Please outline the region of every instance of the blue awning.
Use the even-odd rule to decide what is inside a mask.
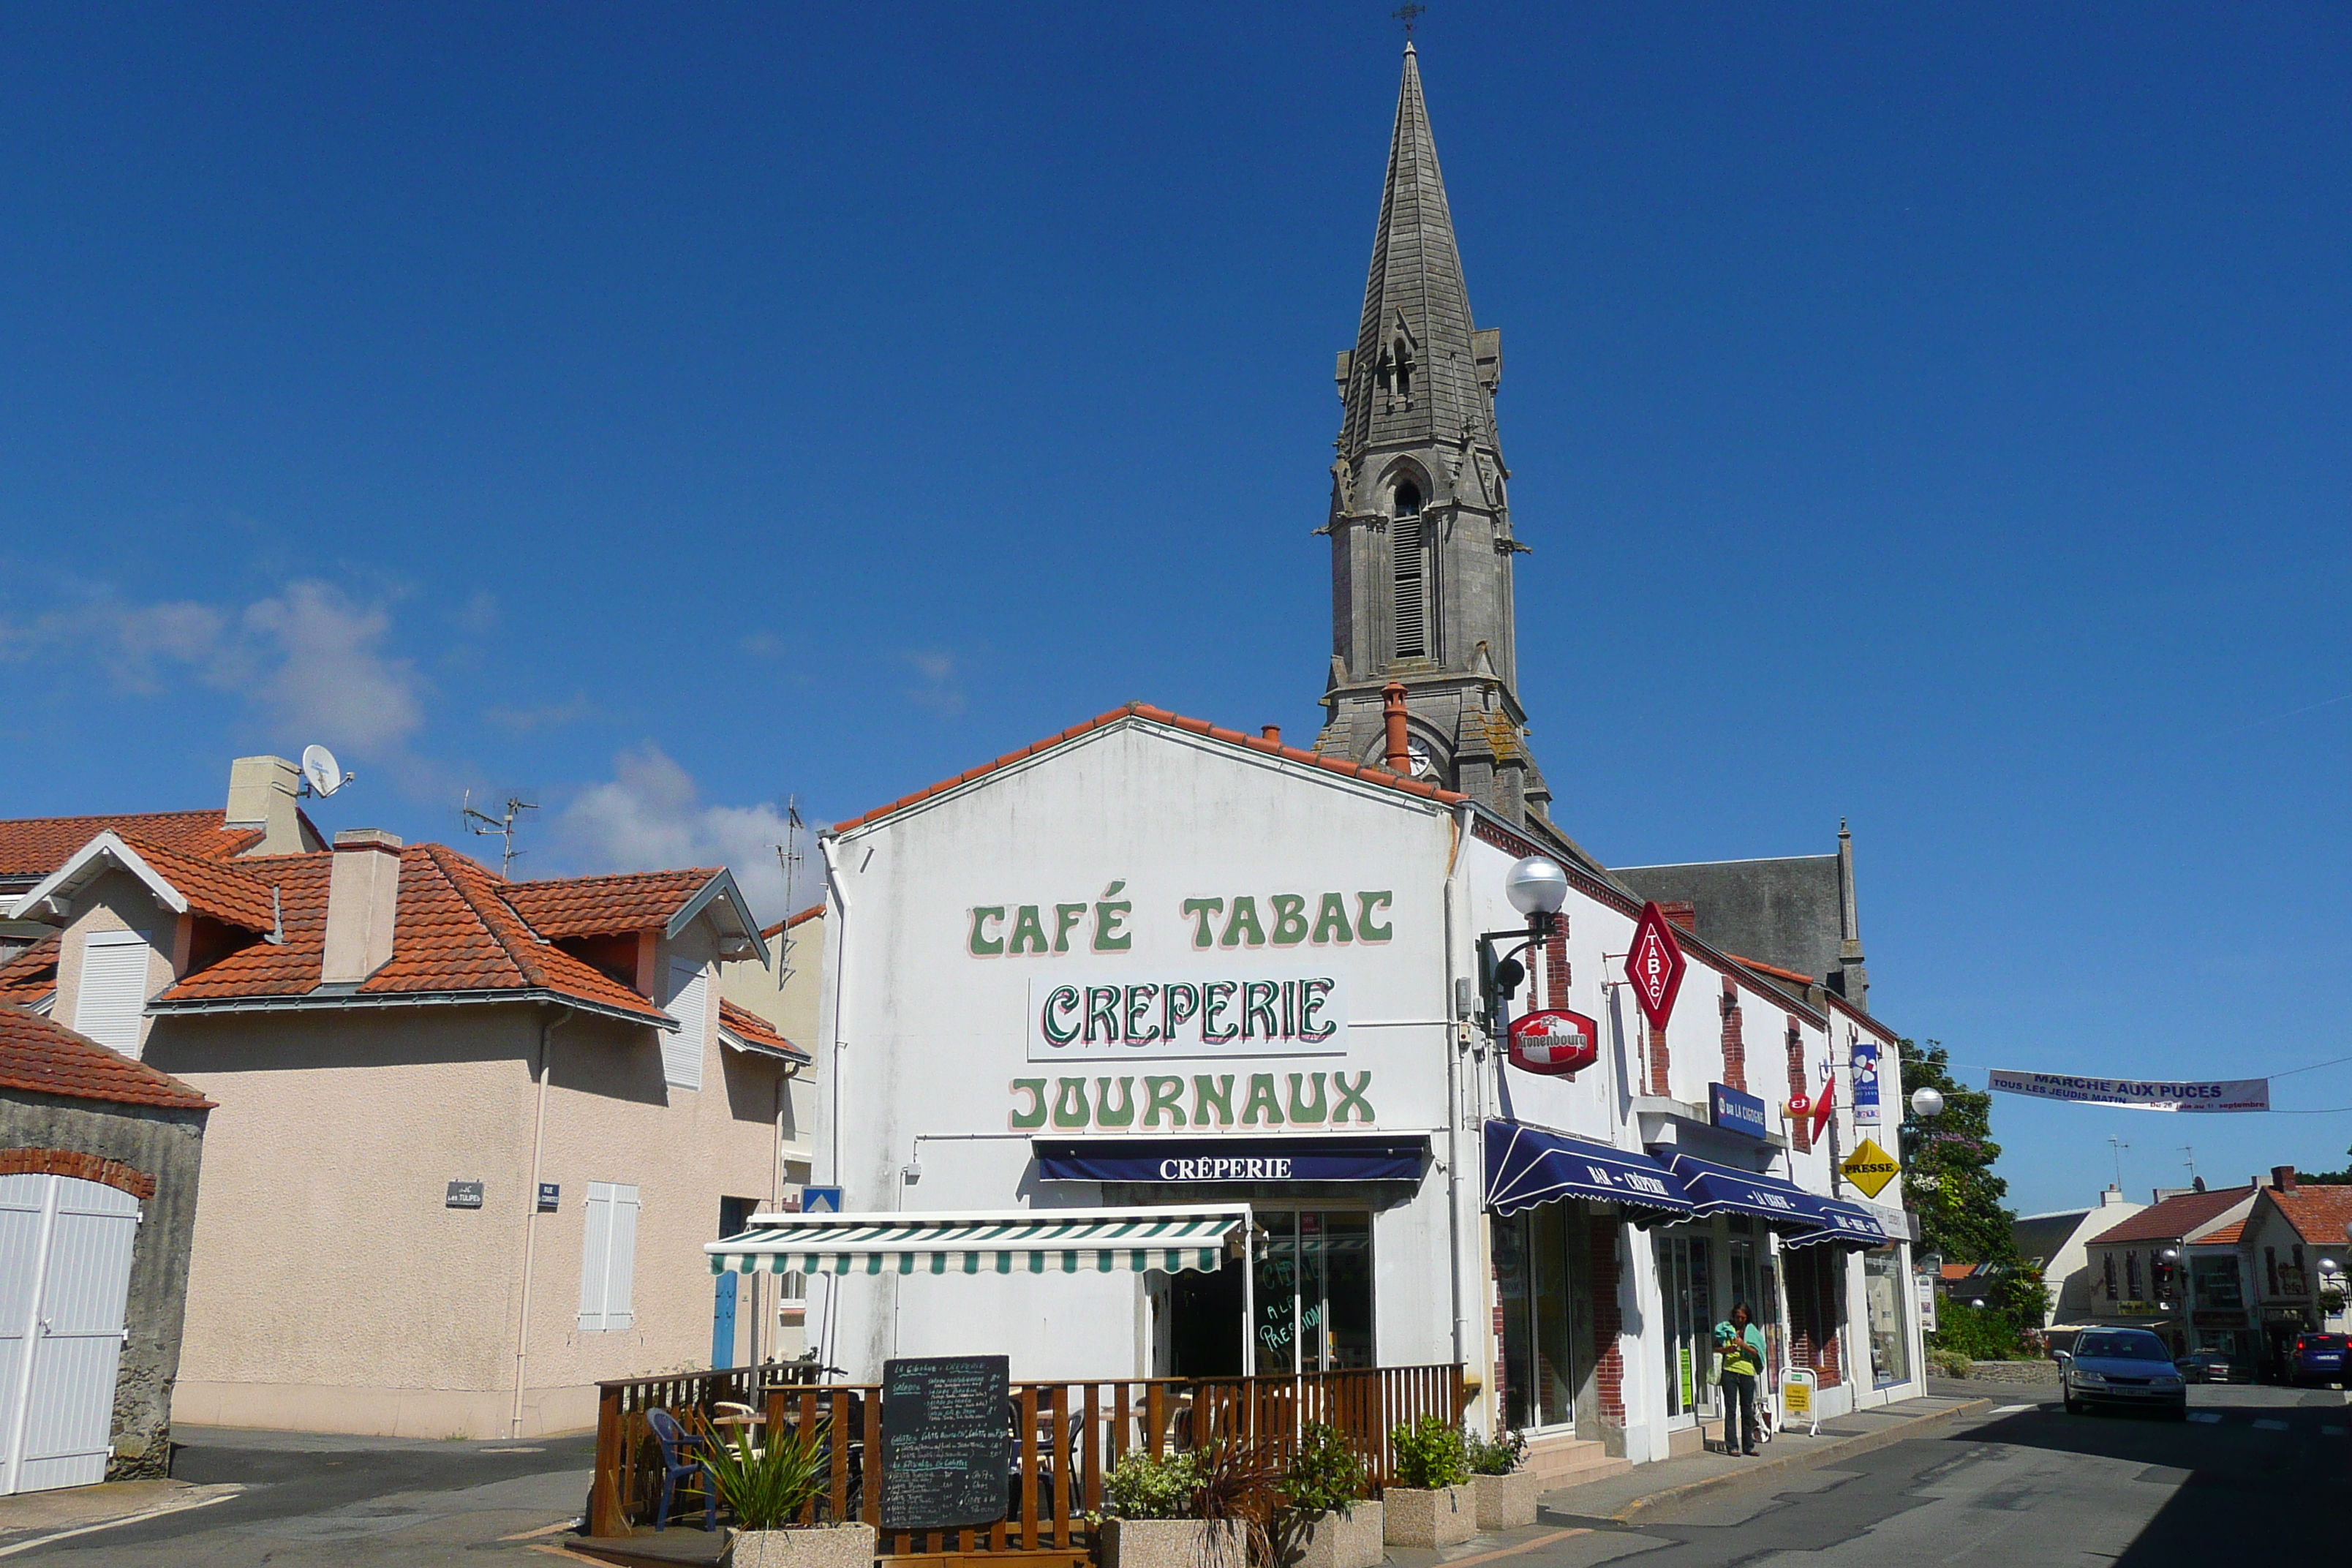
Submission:
[[[1830,1224],[1822,1209],[1825,1201],[1779,1177],[1717,1165],[1671,1150],[1663,1155],[1664,1166],[1680,1180],[1698,1218],[1724,1213],[1745,1215],[1761,1220],[1782,1233],[1817,1231]]]
[[[1485,1123],[1485,1205],[1495,1215],[1508,1216],[1558,1199],[1574,1198],[1614,1201],[1676,1218],[1691,1215],[1694,1207],[1682,1184],[1651,1157],[1517,1121],[1491,1119]]]
[[[1822,1198],[1816,1200],[1825,1224],[1822,1229],[1801,1236],[1783,1238],[1784,1247],[1800,1247],[1833,1242],[1850,1247],[1873,1247],[1907,1237],[1907,1231],[1892,1230],[1880,1215],[1860,1205],[1840,1199]]]
[[[1284,1182],[1418,1182],[1427,1152],[1423,1134],[1311,1134],[1279,1137],[1222,1136],[1167,1139],[1129,1138],[1032,1141],[1041,1179],[1190,1186],[1216,1184]]]

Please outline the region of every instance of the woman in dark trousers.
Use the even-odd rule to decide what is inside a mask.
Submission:
[[[1725,1451],[1752,1457],[1759,1453],[1758,1381],[1766,1361],[1762,1331],[1753,1324],[1748,1307],[1742,1301],[1734,1305],[1728,1320],[1716,1325],[1717,1352],[1723,1359],[1722,1385],[1726,1396]]]

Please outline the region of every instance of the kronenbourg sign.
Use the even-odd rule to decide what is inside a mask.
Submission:
[[[1535,1010],[1512,1022],[1509,1030],[1508,1058],[1511,1065],[1528,1072],[1543,1075],[1569,1077],[1597,1061],[1598,1024],[1591,1017],[1566,1009]]]
[[[2070,1102],[2166,1111],[2223,1112],[2269,1111],[2270,1108],[2268,1079],[2208,1081],[2140,1080],[2084,1077],[1994,1069],[1988,1083],[1990,1090]]]

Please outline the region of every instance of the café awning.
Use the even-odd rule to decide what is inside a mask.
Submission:
[[[1227,1237],[1250,1223],[1249,1205],[1235,1204],[1118,1208],[1028,1210],[962,1214],[759,1215],[742,1235],[705,1245],[712,1271],[822,1274],[1054,1274],[1216,1270],[1224,1259]]]
[[[1776,1176],[1715,1164],[1670,1149],[1661,1153],[1662,1163],[1681,1181],[1698,1218],[1727,1212],[1760,1219],[1782,1234],[1784,1244],[1797,1234],[1818,1231],[1829,1224],[1822,1210],[1825,1200]]]
[[[1486,1206],[1504,1217],[1559,1199],[1608,1200],[1653,1212],[1667,1218],[1688,1217],[1694,1208],[1680,1182],[1651,1156],[1517,1121],[1493,1118],[1485,1123]]]

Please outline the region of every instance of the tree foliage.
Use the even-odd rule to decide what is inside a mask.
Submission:
[[[2001,1150],[1990,1135],[1991,1097],[1988,1091],[1969,1088],[1951,1077],[1946,1048],[1932,1039],[1921,1046],[1906,1037],[1897,1041],[1905,1095],[1920,1087],[1933,1087],[1944,1096],[1945,1110],[1927,1122],[1911,1117],[1906,1098],[1902,1132],[1907,1148],[1905,1205],[1918,1215],[1922,1236],[1918,1251],[1939,1254],[1948,1261],[2015,1265],[2020,1262],[2011,1228],[2015,1215],[2004,1204],[2006,1181],[1992,1172]]]

